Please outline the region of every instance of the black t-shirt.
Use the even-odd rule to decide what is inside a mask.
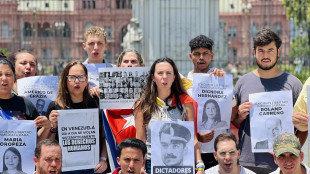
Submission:
[[[36,119],[39,115],[35,107],[28,99],[18,96],[14,95],[12,98],[8,99],[0,99],[0,110],[9,111],[13,111],[11,115],[15,118],[13,119],[24,120],[32,120]]]

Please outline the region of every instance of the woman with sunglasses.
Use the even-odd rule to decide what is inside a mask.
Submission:
[[[98,102],[99,102],[98,97],[91,97],[89,93],[88,86],[87,70],[85,66],[81,62],[77,61],[73,61],[66,66],[61,75],[60,80],[58,91],[58,95],[53,103],[52,101],[48,107],[47,114],[52,126],[49,136],[50,139],[58,139],[58,135],[57,128],[58,128],[57,119],[60,113],[56,110],[69,109],[78,109],[99,108]],[[83,173],[100,173],[104,172],[107,168],[107,164],[106,160],[107,154],[105,143],[101,143],[101,148],[100,161],[98,165],[96,166],[94,170],[91,169],[79,171],[65,172],[63,173],[76,173],[74,174]],[[105,140],[104,134],[104,129],[100,126],[101,140]],[[100,121],[100,125],[103,125],[102,122],[102,118],[100,115],[99,119]]]

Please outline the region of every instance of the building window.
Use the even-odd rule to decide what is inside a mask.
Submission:
[[[86,9],[86,0],[83,0],[83,9]]]
[[[92,3],[93,5],[93,9],[97,8],[96,7],[96,1],[95,0],[91,1],[94,3]]]
[[[119,9],[120,7],[120,0],[116,0],[115,3],[116,1],[116,8]]]
[[[44,37],[50,37],[51,30],[50,25],[50,24],[46,22],[43,24],[43,28],[42,35]]]
[[[25,22],[24,27],[24,36],[27,37],[31,37],[32,35],[32,31],[31,24],[29,22]]]
[[[41,55],[42,53],[42,58],[45,59],[46,59],[47,55],[47,51],[44,47],[41,52],[42,52]]]
[[[126,0],[122,0],[122,8],[125,9],[126,7]]]
[[[106,39],[108,40],[112,39],[113,31],[112,33],[112,28],[110,27],[104,27],[105,31],[106,31],[107,35]]]
[[[48,8],[49,8],[49,3],[45,3],[45,7]]]
[[[282,28],[280,23],[276,23],[274,26],[274,31],[279,35],[281,35],[282,31]]]
[[[237,60],[237,49],[233,49],[233,59],[235,63]]]
[[[88,0],[88,9],[91,9],[91,2],[92,1]]]
[[[64,30],[63,33],[63,37],[71,37],[71,30],[69,24],[65,22]]]
[[[132,0],[129,0],[128,3],[128,8],[131,9],[132,9]]]
[[[89,28],[93,26],[93,24],[91,23],[87,23],[85,26],[85,31],[89,29]]]
[[[238,31],[237,27],[229,27],[228,32],[228,36],[231,37],[237,37],[238,35]]]
[[[66,1],[64,4],[64,8],[68,8],[68,3]]]
[[[1,29],[2,33],[1,31],[2,35],[2,38],[5,39],[9,38],[9,27],[7,23],[3,23],[5,24],[2,24]]]

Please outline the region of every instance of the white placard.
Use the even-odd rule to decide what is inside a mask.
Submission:
[[[221,130],[230,128],[230,122],[232,109],[233,89],[233,79],[232,75],[225,75],[224,77],[220,77],[212,75],[201,73],[194,73],[193,78],[193,97],[198,104],[198,109],[197,122],[198,132],[206,132],[212,130]]]
[[[139,98],[146,84],[146,79],[149,71],[149,67],[143,67],[127,68],[121,67],[123,68],[99,68],[99,77],[100,99],[100,109],[133,109],[134,102]]]
[[[100,150],[99,147],[99,114],[98,109],[76,109],[72,110],[58,110],[59,113],[58,122],[59,142],[61,146],[62,150],[62,171],[69,171],[86,169],[95,168],[99,161]]]
[[[194,123],[191,121],[151,121],[150,123],[152,128],[151,133],[151,152],[152,156],[151,165],[153,174],[175,174],[182,173],[193,174],[195,170],[194,169]]]
[[[18,92],[19,95],[24,96],[28,99],[35,105],[39,115],[46,115],[46,112],[51,101],[54,101],[57,95],[58,85],[58,76],[34,76],[30,77],[24,78],[17,80]]]
[[[294,127],[292,122],[293,110],[293,106],[292,91],[276,91],[272,92],[266,92],[251,94],[249,96],[249,101],[252,102],[252,107],[250,111],[250,122],[251,140],[252,152],[265,152],[272,151],[273,147],[273,142],[276,136],[286,132],[290,133],[294,133]]]
[[[7,169],[17,169],[20,173],[25,172],[22,174],[31,174],[35,171],[35,167],[33,159],[34,157],[34,152],[36,145],[37,129],[34,125],[33,121],[27,120],[0,120],[0,155],[1,153],[0,162],[0,171],[5,174]]]

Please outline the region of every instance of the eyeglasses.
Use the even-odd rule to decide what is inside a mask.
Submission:
[[[225,158],[227,154],[231,157],[236,157],[237,155],[237,151],[231,151],[227,152],[219,152],[219,156],[223,158]]]
[[[73,75],[69,75],[67,76],[68,80],[68,81],[73,82],[77,79],[81,82],[82,82],[86,81],[87,77],[87,75],[81,75],[77,76]]]
[[[199,59],[201,56],[201,54],[203,58],[205,58],[209,55],[211,55],[211,53],[206,52],[202,53],[198,52],[194,52],[193,55],[196,59]]]

